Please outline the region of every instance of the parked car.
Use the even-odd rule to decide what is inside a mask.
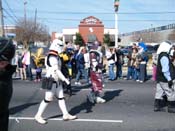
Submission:
[[[132,46],[127,46],[121,49],[122,53],[126,56],[130,53],[132,52]]]
[[[154,48],[157,52],[157,50],[159,46],[159,44],[155,45],[154,44]]]
[[[147,45],[147,53],[150,54],[157,52],[156,51],[155,47],[151,45]]]

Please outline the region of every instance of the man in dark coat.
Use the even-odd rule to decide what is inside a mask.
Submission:
[[[12,66],[10,63],[12,58],[14,57],[15,51],[15,47],[12,42],[13,41],[4,38],[0,38],[0,131],[8,131],[8,125],[9,119],[8,121],[9,113],[9,105],[12,95],[12,75],[15,71],[16,70],[16,66]]]

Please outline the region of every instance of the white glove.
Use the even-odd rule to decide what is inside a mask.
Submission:
[[[98,68],[98,73],[102,73],[103,72],[99,69]]]
[[[63,80],[65,81],[68,86],[70,83],[71,82],[67,79]]]

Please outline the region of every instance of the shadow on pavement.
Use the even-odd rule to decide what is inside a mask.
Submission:
[[[83,110],[85,110],[86,113],[94,112],[92,111],[92,107],[96,104],[90,102],[87,100],[88,101],[84,102],[77,106],[73,108],[69,111],[71,114],[77,114],[81,112]]]
[[[108,91],[105,92],[103,97],[106,101],[106,102],[110,101],[116,97],[120,95],[120,93],[124,90],[119,89],[121,90]]]
[[[39,102],[34,102],[36,103],[28,103],[21,105],[13,107],[12,107],[9,109],[10,115],[13,115],[17,113],[22,111],[27,108],[34,105],[39,104]]]
[[[94,112],[92,110],[93,106],[95,106],[95,103],[92,103],[88,101],[88,98],[87,101],[86,101],[75,107],[70,110],[70,113],[73,114],[77,114],[84,110],[85,110],[86,113]],[[103,97],[106,101],[107,102],[115,98],[115,97],[120,95],[120,93],[124,90],[117,90],[113,91],[108,91],[104,93],[104,97]]]
[[[58,118],[63,116],[61,113],[60,115],[56,115],[52,116],[46,118],[47,120],[55,118]]]

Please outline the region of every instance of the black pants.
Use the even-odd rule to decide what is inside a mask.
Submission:
[[[9,105],[12,95],[12,90],[13,92],[12,86],[12,82],[11,80],[7,81],[1,81],[0,79],[0,131],[8,131],[9,115]]]
[[[9,115],[9,111],[5,111],[7,112],[2,112],[4,113],[0,114],[0,131],[8,131],[8,125],[9,119],[8,121]]]
[[[0,131],[8,131],[9,115],[9,105],[12,95],[13,90],[12,85],[12,74],[16,71],[16,67],[14,66],[8,65],[6,70],[4,71],[0,71]]]

